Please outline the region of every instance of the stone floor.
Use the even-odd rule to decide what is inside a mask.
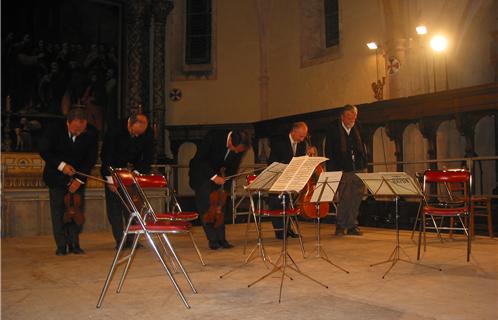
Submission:
[[[291,270],[284,279],[281,304],[278,300],[281,276],[276,273],[251,287],[246,285],[268,272],[260,257],[220,279],[220,275],[243,263],[244,225],[231,225],[227,227],[228,239],[237,246],[230,250],[207,250],[202,230],[196,227],[194,233],[208,266],[201,267],[187,237],[175,236],[173,242],[198,291],[194,295],[180,274],[175,274],[192,308],[184,307],[164,271],[147,245],[137,253],[122,292],[116,295],[118,276],[114,278],[100,310],[95,306],[114,253],[113,241],[109,233],[82,233],[82,243],[87,255],[56,256],[52,238],[48,236],[2,239],[2,268],[1,313],[2,319],[189,319],[389,319],[498,319],[497,279],[498,253],[498,240],[479,236],[473,243],[473,252],[470,263],[465,260],[465,242],[462,235],[441,243],[431,234],[428,249],[420,263],[444,269],[440,271],[399,261],[383,280],[382,277],[390,263],[371,267],[370,264],[387,259],[394,248],[395,235],[394,230],[363,228],[364,235],[360,237],[347,236],[339,238],[332,236],[332,227],[326,224],[322,231],[322,245],[332,261],[350,271],[348,275],[323,260],[315,258],[314,226],[310,223],[302,223],[308,259],[303,258],[296,239],[289,239],[289,251],[302,272],[328,285],[328,290]],[[414,261],[416,256],[416,243],[410,239],[410,233],[405,231],[401,233],[401,246],[409,259]],[[268,232],[265,247],[274,261],[280,252],[280,245]]]

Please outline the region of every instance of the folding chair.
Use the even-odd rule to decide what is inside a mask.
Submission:
[[[471,204],[471,174],[465,170],[426,170],[423,178],[424,204],[421,212],[422,218],[418,247],[417,259],[420,259],[421,234],[423,233],[424,251],[426,251],[426,229],[435,229],[439,236],[441,230],[447,230],[452,231],[456,230],[463,231],[467,240],[467,261],[470,261],[471,245],[471,239],[468,228]],[[451,194],[440,192],[441,188],[447,189],[449,184],[457,184],[461,185],[463,193],[456,201]],[[457,218],[462,227],[457,227],[452,224],[446,228],[441,224],[437,225],[436,218]],[[431,185],[435,185],[439,187],[439,192],[435,195],[431,193]],[[431,225],[427,225],[427,217]]]
[[[174,203],[173,212],[160,212],[156,213],[145,194],[142,188],[167,188],[167,183],[166,179],[163,175],[157,174],[133,174],[138,184],[140,194],[151,215],[157,220],[162,221],[184,221],[189,222],[197,219],[199,215],[195,212],[183,212],[174,194],[172,195]],[[193,246],[202,265],[206,265],[199,249],[189,228],[188,232],[184,232],[190,237]]]
[[[193,292],[198,293],[183,266],[168,238],[168,234],[186,233],[191,226],[189,222],[177,221],[157,221],[151,213],[146,200],[141,193],[142,190],[131,172],[127,169],[116,169],[110,168],[113,179],[117,185],[117,193],[124,206],[129,211],[130,216],[121,241],[112,263],[97,303],[97,308],[100,308],[116,268],[120,264],[126,262],[117,290],[117,294],[121,291],[127,274],[134,256],[139,238],[142,234],[146,238],[148,242],[168,276],[186,308],[191,308],[182,291],[160,252],[152,237],[157,236],[164,249],[167,248],[173,257],[175,262],[180,268]],[[134,239],[131,251],[127,256],[120,258],[126,239],[128,235],[134,235]]]

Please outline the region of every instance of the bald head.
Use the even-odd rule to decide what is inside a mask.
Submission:
[[[292,139],[292,140],[300,142],[304,141],[308,133],[308,127],[306,123],[304,122],[294,122],[292,126],[290,134]]]
[[[148,120],[146,116],[142,114],[137,114],[129,117],[128,122],[128,130],[130,134],[131,135],[135,137],[142,135],[146,130],[148,126]]]

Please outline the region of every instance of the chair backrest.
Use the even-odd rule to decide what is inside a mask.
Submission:
[[[143,191],[133,174],[130,170],[123,168],[110,168],[111,173],[114,181],[117,185],[118,194],[124,205],[132,215],[141,220],[144,224],[147,217],[150,213],[150,204],[144,196]]]
[[[163,175],[159,174],[135,174],[136,179],[139,185],[143,188],[166,188],[167,186],[167,181],[165,177]]]
[[[247,175],[246,178],[246,186],[251,184],[257,177],[257,175],[253,174],[249,175]]]
[[[467,205],[470,201],[470,191],[472,178],[470,172],[466,170],[456,169],[458,170],[429,170],[425,171],[423,179],[423,188],[425,196],[432,196],[433,200],[436,195],[440,202],[453,205]],[[437,194],[430,194],[429,185],[437,185]]]

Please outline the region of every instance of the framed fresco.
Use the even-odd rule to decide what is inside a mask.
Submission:
[[[89,120],[101,133],[105,128],[107,123],[119,116],[121,95],[123,12],[123,3],[119,1],[91,0],[2,0],[2,71],[1,75],[2,95],[2,151],[36,152],[39,134],[50,122],[63,117],[73,105],[82,105],[87,109]]]

